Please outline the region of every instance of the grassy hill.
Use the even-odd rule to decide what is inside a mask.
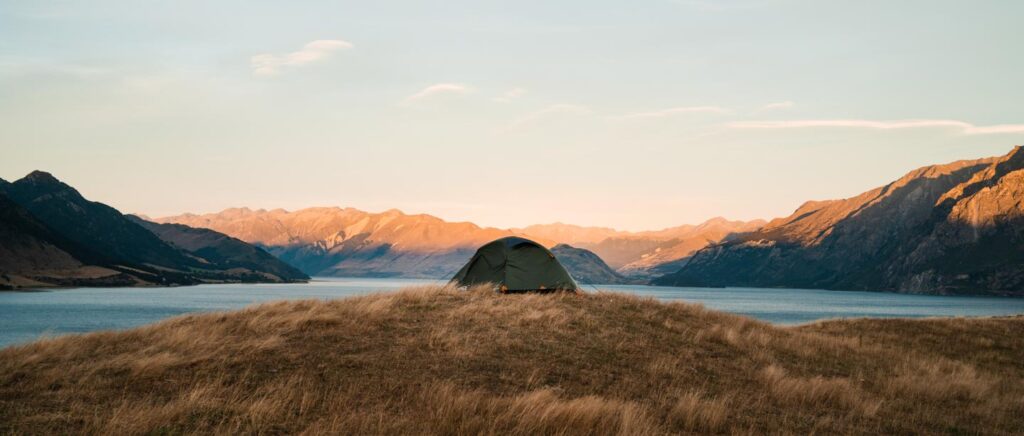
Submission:
[[[498,295],[481,290],[460,292],[445,288],[424,288],[343,300],[269,303],[235,312],[186,316],[123,332],[104,332],[45,340],[0,351],[0,433],[291,433],[600,434],[733,433],[1014,433],[1024,428],[1024,318],[835,321],[785,329],[687,304],[670,304],[618,294],[556,295]]]

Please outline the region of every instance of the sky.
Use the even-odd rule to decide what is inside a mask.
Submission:
[[[298,209],[313,206],[347,206],[375,212],[393,208],[501,228],[556,221],[640,231],[696,222],[717,216],[743,220],[786,216],[805,201],[848,197],[881,185],[923,165],[1004,154],[1024,140],[1024,27],[1024,1],[804,1],[800,0],[508,1],[192,1],[104,0],[70,1],[0,0],[0,178],[13,181],[38,168],[52,173],[89,197],[128,212],[157,216],[218,211],[230,207]]]

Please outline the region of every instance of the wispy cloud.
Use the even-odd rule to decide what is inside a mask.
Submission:
[[[756,121],[734,122],[726,125],[731,128],[742,129],[790,129],[813,128],[860,128],[886,130],[925,128],[951,128],[960,130],[963,134],[974,135],[1010,133],[1024,133],[1024,124],[1008,124],[984,126],[979,126],[966,122],[957,120],[923,119],[884,121],[856,119],[825,119],[821,120]]]
[[[503,103],[507,103],[513,100],[517,99],[522,96],[526,93],[526,88],[517,87],[508,90],[499,96],[492,99],[492,101]]]
[[[399,104],[405,106],[410,105],[418,101],[441,95],[449,94],[465,94],[472,91],[472,88],[465,84],[453,83],[439,83],[427,87],[416,93],[409,96]]]
[[[795,103],[791,101],[782,101],[780,102],[770,103],[765,105],[760,108],[760,111],[764,111],[784,109],[788,109],[794,107]]]
[[[550,117],[561,115],[586,115],[592,113],[591,109],[585,106],[572,104],[554,104],[529,114],[512,122],[509,127],[514,129],[525,126]]]
[[[354,44],[341,40],[316,40],[308,43],[300,50],[282,55],[268,54],[259,54],[251,57],[250,62],[254,74],[258,76],[271,76],[279,74],[286,69],[301,67],[329,57],[335,52],[352,48]]]
[[[676,115],[683,114],[703,113],[708,114],[723,114],[731,112],[728,109],[716,106],[689,106],[685,107],[675,107],[654,111],[633,113],[619,116],[612,118],[625,120],[630,119],[640,119],[663,118]]]

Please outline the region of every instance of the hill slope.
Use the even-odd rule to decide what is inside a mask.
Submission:
[[[342,300],[270,303],[236,312],[187,316],[128,331],[66,337],[0,350],[0,433],[66,434],[71,433],[138,434],[218,433],[405,434],[626,434],[715,433],[926,434],[930,433],[1009,434],[1024,428],[1021,399],[1024,395],[1024,318],[838,321],[785,329],[684,304],[668,304],[616,294],[503,296],[479,290],[460,292],[438,287]]]
[[[665,274],[676,271],[697,251],[707,246],[726,241],[748,232],[756,230],[765,224],[764,220],[740,221],[731,221],[720,217],[716,217],[697,225],[689,225],[651,232],[641,232],[632,239],[662,240],[666,241],[619,268],[620,272],[627,275],[652,276]]]
[[[95,282],[111,285],[131,282],[117,272],[109,269],[85,265],[71,252],[78,253],[82,258],[82,250],[74,244],[64,239],[34,218],[29,212],[0,191],[0,289],[41,286],[50,283],[65,283],[91,280]]]
[[[870,290],[949,294],[978,293],[1024,295],[1024,151],[1019,146],[1005,156],[925,167],[911,172],[897,181],[849,199],[806,203],[789,217],[774,220],[759,230],[698,252],[677,272],[658,279],[654,283],[663,285],[791,287]]]
[[[179,224],[162,224],[150,222],[138,217],[128,216],[132,220],[153,233],[165,242],[196,255],[209,262],[213,266],[225,270],[240,269],[249,271],[254,274],[266,274],[284,281],[298,281],[310,279],[304,273],[278,259],[260,248],[220,233],[208,229],[194,228]]]
[[[254,247],[209,230],[188,229],[184,227],[165,228],[155,224],[151,226],[169,238],[177,237],[180,246],[165,241],[141,224],[142,220],[124,215],[106,204],[87,200],[78,191],[45,172],[36,171],[13,183],[0,183],[0,244],[0,287],[181,285],[209,282],[273,282],[303,280],[309,278]]]
[[[620,284],[629,283],[628,279],[609,267],[599,256],[588,250],[576,248],[566,244],[558,244],[550,250],[580,286],[591,284]]]
[[[183,266],[200,266],[196,260],[166,244],[152,233],[126,218],[117,210],[104,204],[87,200],[77,191],[68,185],[61,182],[48,173],[35,171],[7,186],[7,194],[48,227],[78,245],[92,250],[102,261],[139,268],[148,265],[179,269]]]

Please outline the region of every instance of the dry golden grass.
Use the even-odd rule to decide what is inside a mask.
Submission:
[[[421,288],[344,300],[269,303],[235,312],[183,316],[138,329],[55,338],[0,351],[0,433],[57,434],[301,433],[306,434],[652,434],[699,433],[746,434],[877,434],[906,433],[1010,434],[1024,432],[1024,318],[833,321],[786,329],[686,304],[669,304],[618,294],[499,295],[480,289]]]

